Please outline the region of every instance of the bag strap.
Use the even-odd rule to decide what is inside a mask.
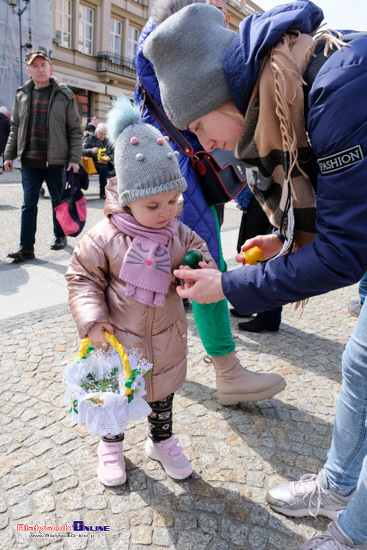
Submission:
[[[66,170],[66,179],[64,188],[66,189],[71,188],[72,192],[75,188],[80,189],[79,174],[80,173],[75,173],[73,168],[70,168],[70,170]]]
[[[138,92],[143,101],[143,106],[145,105],[150,111],[166,132],[176,144],[183,154],[192,159],[195,159],[195,153],[191,145],[177,128],[169,119],[164,112],[147,92],[141,82],[140,78],[138,76],[137,85]]]

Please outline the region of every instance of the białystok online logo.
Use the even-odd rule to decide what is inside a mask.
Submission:
[[[96,525],[98,526],[93,526],[89,525],[89,526],[85,525],[83,521],[79,520],[73,522],[73,530],[76,531],[93,531],[91,532],[100,531],[108,531],[110,530],[110,526],[102,526]]]
[[[69,536],[77,536],[72,533],[75,532],[89,532],[93,533],[98,532],[103,532],[110,531],[110,526],[106,525],[103,526],[99,525],[86,525],[83,521],[79,520],[75,520],[72,525],[67,524],[59,525],[39,525],[17,524],[17,531],[31,532],[30,536],[47,536],[45,537],[56,536],[49,533],[58,533],[57,537],[58,536],[62,535],[62,532]]]

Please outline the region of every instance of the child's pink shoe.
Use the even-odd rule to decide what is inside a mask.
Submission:
[[[123,456],[123,442],[108,443],[102,440],[101,440],[98,447],[99,465],[97,473],[100,482],[107,486],[114,486],[122,484],[126,481],[126,477],[125,466]]]
[[[179,441],[178,438],[174,438],[171,436],[168,440],[158,443],[153,442],[149,437],[147,440],[145,446],[145,450],[148,456],[153,459],[161,462],[167,474],[174,479],[184,479],[191,475],[192,471],[192,467],[189,461],[182,452],[182,446],[178,445]]]

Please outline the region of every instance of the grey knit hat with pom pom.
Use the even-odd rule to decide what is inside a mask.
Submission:
[[[141,198],[153,196],[175,190],[183,192],[187,187],[186,181],[182,176],[176,154],[159,131],[151,125],[141,123],[140,106],[131,104],[130,100],[124,96],[120,96],[113,103],[112,107],[107,116],[108,139],[114,146],[114,159],[118,186],[119,202],[123,206]]]

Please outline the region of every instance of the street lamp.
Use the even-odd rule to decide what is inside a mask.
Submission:
[[[31,48],[32,46],[31,42],[26,42],[26,44],[22,45],[22,30],[21,19],[22,15],[26,9],[28,4],[31,0],[23,0],[25,6],[21,10],[21,0],[8,0],[8,3],[12,8],[13,13],[17,15],[19,19],[19,29],[20,51],[20,85],[23,86],[23,62],[22,58],[23,52],[22,53],[23,48]],[[18,7],[18,9],[15,8]]]

